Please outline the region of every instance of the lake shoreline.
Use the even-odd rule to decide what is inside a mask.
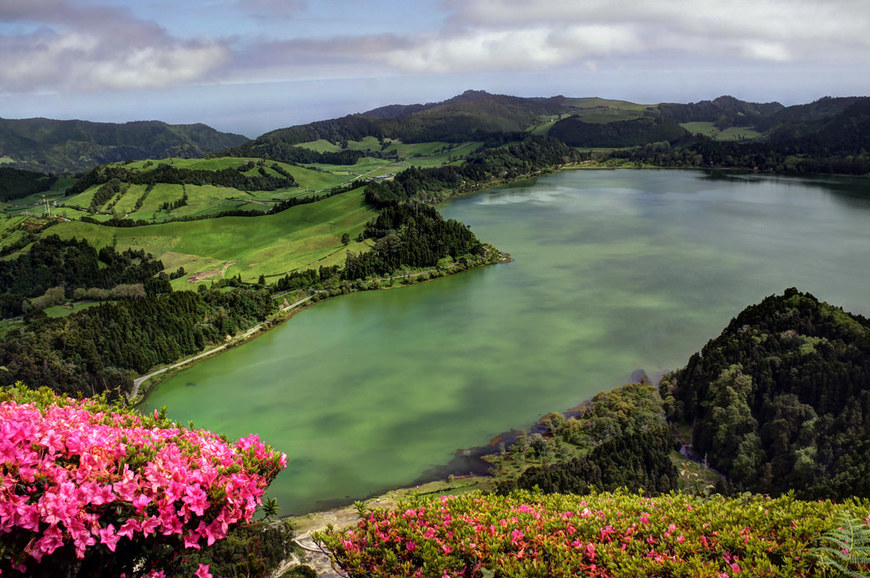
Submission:
[[[510,263],[514,261],[510,254],[486,245],[495,254],[481,262],[445,273],[443,269],[428,269],[390,277],[376,279],[377,282],[390,281],[390,286],[366,287],[359,290],[350,286],[348,291],[332,294],[327,291],[315,292],[279,311],[275,316],[260,323],[220,345],[216,344],[207,350],[135,378],[133,389],[127,397],[127,401],[134,407],[139,407],[146,401],[153,390],[166,379],[201,362],[212,358],[228,350],[247,343],[271,330],[284,324],[297,314],[320,302],[332,298],[359,292],[398,289],[433,281],[445,277],[449,277],[491,265]],[[430,275],[436,271],[440,273],[434,277]],[[401,280],[399,284],[392,284],[396,280]],[[429,275],[424,280],[423,275]]]
[[[468,223],[480,237],[512,251],[516,264],[410,291],[341,300],[296,321],[283,336],[262,340],[249,351],[168,381],[145,405],[147,411],[167,404],[178,419],[238,434],[247,427],[294,457],[292,467],[268,492],[287,504],[286,513],[318,511],[392,488],[486,469],[476,458],[511,440],[494,434],[531,426],[548,413],[630,381],[630,369],[644,367],[652,380],[662,371],[678,367],[746,305],[793,284],[853,310],[863,311],[865,271],[854,267],[854,252],[866,246],[866,200],[841,192],[847,185],[768,178],[709,179],[704,171],[565,171],[517,186],[483,192],[438,208],[446,217]],[[827,243],[797,234],[801,227],[817,230]],[[841,238],[856,250],[844,254]],[[187,381],[210,389],[185,387]]]

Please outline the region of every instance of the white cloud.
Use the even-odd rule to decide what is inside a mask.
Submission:
[[[399,69],[412,72],[464,72],[480,70],[522,70],[553,66],[581,59],[593,55],[632,51],[639,46],[639,41],[630,26],[608,26],[595,24],[552,28],[544,27],[504,30],[471,30],[455,35],[424,39],[413,46],[391,51],[386,60]]]
[[[71,92],[149,88],[218,80],[237,83],[255,80],[285,81],[303,78],[368,77],[379,75],[492,73],[548,70],[605,71],[615,63],[629,71],[635,61],[665,61],[677,71],[683,63],[709,61],[711,65],[751,63],[774,64],[813,62],[853,63],[852,69],[870,60],[870,2],[859,0],[605,0],[439,0],[446,18],[419,17],[432,25],[423,32],[396,17],[392,32],[367,33],[363,23],[353,34],[324,38],[322,24],[338,11],[351,21],[356,10],[374,10],[376,5],[347,0],[202,0],[198,6],[209,13],[199,31],[213,36],[193,39],[179,36],[192,33],[177,23],[170,34],[152,0],[138,0],[137,9],[157,20],[136,17],[130,6],[118,6],[119,0],[0,0],[0,93],[43,91]],[[256,35],[237,32],[251,26],[252,18],[275,18],[277,26],[255,25]],[[320,21],[316,31],[286,20],[305,12],[309,22]],[[380,21],[396,16],[384,13]],[[368,12],[366,22],[376,19]]]
[[[870,3],[863,0],[739,0],[659,0],[643,2],[624,0],[602,0],[531,2],[523,0],[444,0],[450,10],[452,26],[492,30],[549,27],[553,29],[575,25],[589,26],[598,25],[606,28],[633,27],[638,37],[643,39],[643,50],[650,51],[662,48],[679,49],[679,38],[686,39],[685,49],[710,53],[738,55],[746,59],[781,60],[838,53],[845,48],[865,50],[870,46]],[[613,52],[619,52],[615,42]]]
[[[154,22],[137,19],[127,9],[78,7],[66,0],[52,0],[49,11],[46,5],[16,0],[0,9],[0,17],[6,20],[33,23],[40,27],[35,31],[23,34],[0,35],[0,47],[4,56],[4,63],[0,70],[0,91],[8,93],[42,91],[78,92],[159,87],[207,78],[231,59],[229,49],[216,40],[186,40],[173,37]]]

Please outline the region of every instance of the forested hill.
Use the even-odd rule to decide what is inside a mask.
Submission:
[[[20,168],[50,173],[68,173],[84,171],[104,163],[155,158],[180,157],[202,157],[209,153],[222,151],[246,142],[247,138],[240,135],[220,132],[203,124],[172,125],[157,121],[140,121],[121,124],[89,122],[78,120],[55,120],[42,118],[22,119],[0,119],[0,158],[5,157]]]
[[[670,419],[691,426],[694,454],[727,476],[735,489],[774,494],[794,489],[799,497],[836,499],[851,496],[870,497],[870,320],[822,302],[809,294],[790,289],[779,296],[771,296],[742,312],[722,333],[691,358],[686,367],[663,379],[661,394]]]
[[[732,167],[769,171],[867,174],[870,170],[868,110],[870,97],[825,97],[811,103],[787,107],[777,102],[754,103],[727,96],[691,103],[639,104],[616,100],[557,96],[546,98],[523,98],[471,90],[443,102],[385,106],[362,113],[274,130],[226,152],[233,156],[259,156],[287,162],[353,164],[365,156],[384,156],[393,142],[412,143],[432,142],[447,143],[480,142],[510,134],[514,140],[529,134],[554,137],[573,147],[612,150],[588,153],[596,162],[618,166],[648,165],[685,168]],[[381,149],[362,150],[352,143],[368,138],[379,139]]]

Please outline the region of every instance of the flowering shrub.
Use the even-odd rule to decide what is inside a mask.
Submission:
[[[546,495],[519,492],[506,496],[470,494],[437,498],[412,497],[391,510],[366,511],[356,527],[317,534],[318,541],[333,552],[334,560],[351,576],[575,576],[605,577],[638,576],[709,576],[721,578],[740,576],[819,576],[818,560],[808,552],[818,537],[835,524],[836,514],[849,511],[867,524],[870,501],[851,501],[837,505],[827,502],[802,502],[787,496],[776,499],[748,495],[735,499],[672,494],[652,498],[622,493],[605,493],[586,495]]]
[[[0,574],[13,569],[29,575],[75,573],[83,575],[158,574],[170,566],[184,548],[196,548],[224,538],[229,527],[252,518],[267,486],[286,465],[286,456],[267,447],[255,434],[232,443],[211,432],[180,427],[158,412],[144,418],[132,410],[108,405],[103,398],[76,400],[56,396],[50,390],[30,391],[19,384],[0,391]],[[203,566],[197,574],[206,575],[209,569]]]

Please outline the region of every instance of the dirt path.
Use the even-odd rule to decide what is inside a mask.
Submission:
[[[137,378],[133,382],[133,387],[128,395],[128,401],[134,400],[139,394],[140,387],[144,382],[153,377],[172,369],[176,369],[225,349],[230,345],[247,339],[262,329],[263,325],[262,323],[251,328],[240,336],[234,338],[226,343],[191,357],[187,358],[155,371]],[[286,312],[310,300],[311,296],[305,298],[281,308],[280,312]]]

